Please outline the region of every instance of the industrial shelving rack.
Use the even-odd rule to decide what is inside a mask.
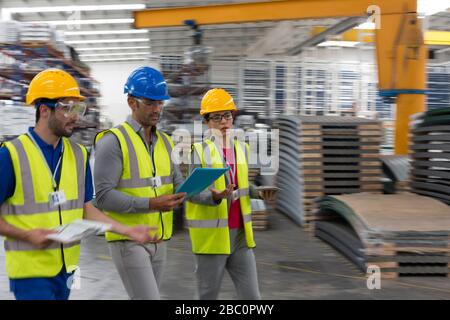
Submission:
[[[73,135],[74,140],[88,147],[92,145],[95,134],[99,131],[100,123],[100,109],[96,100],[101,96],[98,89],[98,82],[91,77],[87,68],[80,62],[70,59],[51,44],[46,42],[21,42],[17,43],[6,43],[0,44],[0,83],[0,116],[2,123],[0,131],[0,142],[12,139],[26,131],[28,127],[34,125],[34,109],[25,106],[24,101],[29,82],[38,72],[51,67],[58,68],[69,72],[77,81],[80,87],[81,94],[86,97],[88,109],[84,119],[80,122]]]

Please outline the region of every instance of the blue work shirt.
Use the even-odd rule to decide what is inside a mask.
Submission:
[[[1,177],[0,182],[0,205],[7,199],[14,195],[15,187],[15,176],[12,162],[10,154],[6,147],[2,147],[0,150],[0,173]],[[35,132],[34,128],[30,127],[29,132],[33,137],[38,145],[41,149],[50,169],[54,173],[59,159],[61,155],[62,145],[62,140],[61,138],[56,148],[42,140]],[[91,170],[88,160],[86,164],[85,189],[85,204],[93,199],[93,184]],[[61,172],[61,165],[60,165],[54,179],[59,183]]]

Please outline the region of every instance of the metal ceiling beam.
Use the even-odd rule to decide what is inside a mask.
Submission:
[[[306,19],[333,17],[345,17],[366,16],[368,8],[373,5],[377,5],[380,9],[383,15],[396,14],[407,12],[416,12],[417,8],[417,1],[411,0],[394,1],[390,0],[287,0],[283,1],[274,1],[243,3],[238,3],[219,5],[186,7],[176,8],[154,9],[138,10],[133,13],[135,20],[134,24],[135,28],[144,28],[163,27],[182,26],[185,20],[195,20],[197,24],[201,25],[235,23],[267,21],[272,21]]]
[[[363,22],[363,18],[359,17],[352,17],[344,20],[340,22],[335,25],[330,27],[324,31],[312,37],[290,49],[285,52],[289,55],[296,55],[302,52],[303,49],[314,46],[329,39],[331,36],[335,36],[355,27]]]

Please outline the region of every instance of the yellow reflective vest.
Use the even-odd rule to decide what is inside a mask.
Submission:
[[[50,203],[49,195],[53,192],[52,176],[48,169],[40,151],[28,135],[23,135],[12,141],[4,143],[10,154],[14,171],[16,184],[14,194],[1,205],[0,210],[2,218],[8,223],[20,229],[27,230],[39,228],[50,229],[82,218],[85,195],[85,180],[87,153],[84,147],[70,141],[66,138],[62,138],[63,144],[62,163],[59,190],[64,190],[67,202],[54,208]],[[13,279],[56,276],[61,270],[64,264],[68,272],[76,270],[78,262],[80,249],[79,242],[65,245],[56,242],[44,249],[38,249],[29,243],[13,239],[5,238],[6,268],[8,277]]]
[[[186,204],[186,223],[188,227],[192,245],[192,249],[195,254],[231,254],[228,221],[229,203],[224,199],[219,205],[213,206],[203,205],[187,201]],[[236,191],[240,201],[241,213],[243,218],[247,247],[251,248],[255,247],[251,218],[251,205],[249,192],[248,167],[246,153],[247,146],[235,140],[234,142],[235,156],[237,165],[238,185],[239,189]],[[207,139],[202,143],[195,143],[193,146],[194,151],[198,154],[202,167],[223,168],[224,164],[221,152],[211,140]],[[224,176],[222,176],[214,182],[214,186],[217,190],[221,191],[226,188],[226,181]]]
[[[171,153],[174,146],[170,137],[163,132],[157,131],[156,132],[158,138],[153,151],[153,162],[142,138],[133,129],[126,121],[124,123],[112,129],[104,131],[98,134],[96,138],[97,143],[105,134],[109,132],[115,135],[119,142],[122,153],[122,160],[123,168],[121,177],[119,183],[115,189],[130,196],[144,198],[153,198],[164,195],[173,194],[173,175],[171,171]],[[143,225],[159,228],[152,234],[160,239],[167,240],[171,238],[173,227],[173,211],[162,212],[161,211],[150,211],[139,213],[125,213],[105,211],[111,218],[127,226]],[[129,240],[129,238],[118,234],[106,232],[106,241]]]

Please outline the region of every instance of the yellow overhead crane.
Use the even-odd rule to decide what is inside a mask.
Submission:
[[[427,48],[425,44],[420,20],[417,15],[417,0],[283,0],[281,1],[272,1],[188,7],[142,10],[134,12],[135,28],[171,27],[184,25],[184,20],[194,20],[200,25],[306,19],[313,19],[339,17],[362,17],[370,15],[377,26],[375,30],[375,38],[380,95],[396,97],[396,111],[395,154],[400,155],[408,154],[409,119],[412,114],[425,111],[426,107],[426,74]]]

